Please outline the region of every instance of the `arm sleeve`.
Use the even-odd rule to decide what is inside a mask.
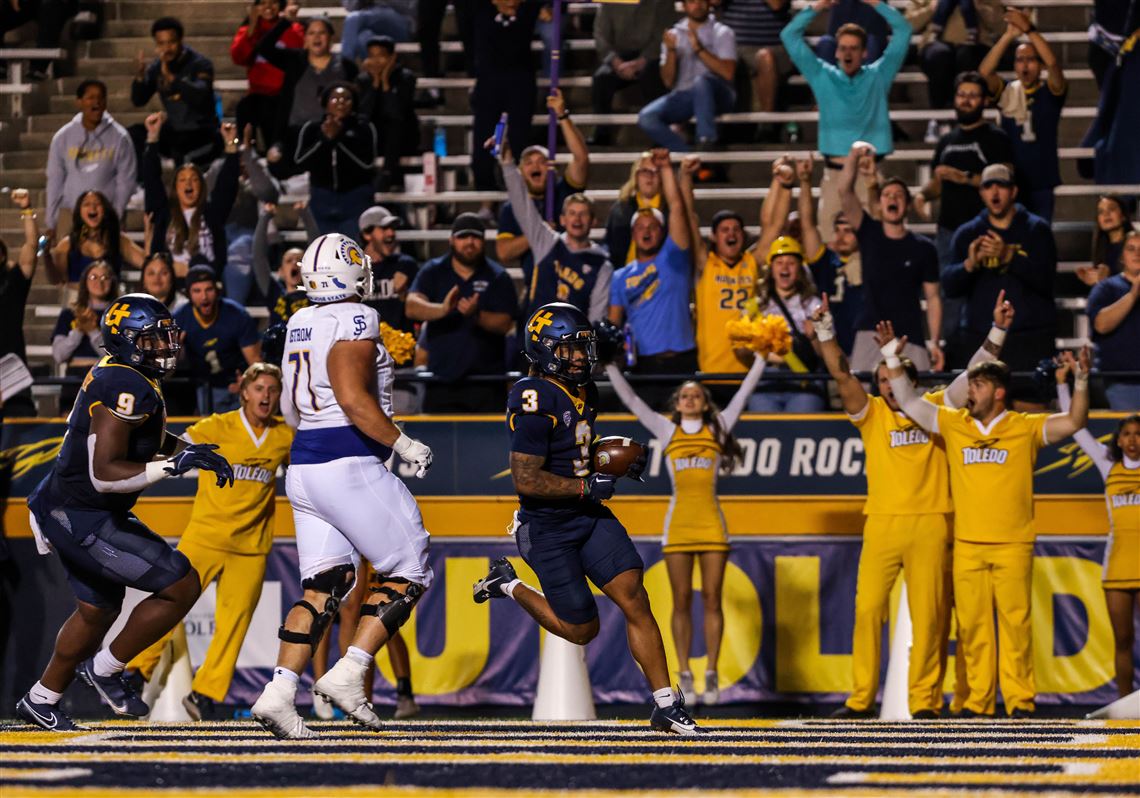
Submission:
[[[267,297],[272,279],[272,269],[270,261],[268,238],[268,229],[273,217],[263,209],[259,215],[258,222],[254,232],[252,244],[252,264],[254,276],[257,283],[260,295]]]
[[[138,183],[138,165],[135,150],[129,135],[124,132],[117,147],[115,155],[116,167],[114,196],[112,200],[116,211],[121,217],[125,214],[128,202]],[[49,224],[54,221],[53,217],[49,217]]]
[[[309,205],[307,203],[299,215],[307,237],[311,241],[317,238],[321,235],[318,224]]]
[[[812,8],[805,8],[796,14],[780,33],[780,38],[791,60],[809,82],[818,77],[823,71],[822,63],[804,40],[804,34],[811,21],[815,18],[816,14]]]
[[[938,407],[917,393],[905,372],[902,376],[890,378],[890,384],[900,407],[907,416],[926,430],[932,432],[938,432]]]
[[[309,120],[301,129],[298,136],[294,160],[295,164],[299,166],[313,160],[318,153],[332,145],[322,134],[319,123]]]
[[[623,403],[637,418],[640,423],[655,437],[662,440],[667,440],[673,433],[675,426],[671,420],[656,412],[643,400],[639,397],[633,388],[614,364],[607,364],[605,371],[616,393]]]
[[[968,372],[970,368],[977,364],[994,360],[994,356],[983,345],[978,348],[968,362],[967,369],[958,374],[945,390],[943,400],[945,405],[954,409],[958,409],[964,406],[967,399],[968,385]]]
[[[52,138],[47,161],[46,176],[47,195],[46,200],[46,223],[51,229],[55,227],[61,205],[63,184],[65,180],[65,154],[66,147],[62,130]]]
[[[288,19],[281,18],[274,27],[270,29],[257,43],[255,51],[256,55],[263,58],[272,65],[283,71],[288,71],[288,67],[292,64],[299,52],[293,48],[278,48],[277,43],[291,24]]]
[[[514,216],[523,234],[528,240],[536,268],[541,260],[553,249],[558,240],[558,234],[543,221],[534,204],[530,200],[524,185],[522,175],[514,164],[502,170]]]
[[[764,358],[757,356],[738,389],[727,406],[721,413],[722,423],[725,429],[730,431],[736,424],[749,398],[754,391],[763,373],[766,362]]]
[[[1094,464],[1100,473],[1102,480],[1106,480],[1113,463],[1108,454],[1107,447],[1098,441],[1092,433],[1085,427],[1074,433],[1073,437],[1085,454]],[[1057,391],[1060,409],[1062,413],[1068,413],[1071,406],[1071,397],[1069,385],[1057,385]]]
[[[241,154],[242,163],[245,167],[250,189],[259,202],[276,203],[280,197],[280,188],[276,181],[272,178],[260,161],[254,148],[250,147]]]
[[[890,40],[875,68],[880,72],[880,78],[888,83],[893,80],[903,63],[910,45],[911,26],[902,13],[895,9],[888,2],[880,2],[872,9],[886,20],[891,29]]]
[[[64,333],[58,333],[54,335],[51,344],[53,360],[58,364],[63,364],[70,360],[72,356],[81,343],[84,337],[82,333],[76,329],[72,329]]]
[[[224,228],[237,197],[239,188],[240,166],[238,153],[231,153],[226,155],[222,160],[222,165],[218,173],[216,181],[210,192],[205,214],[213,227]]]
[[[591,322],[596,322],[606,318],[608,310],[613,269],[612,265],[608,260],[601,268],[594,286],[591,292],[588,313],[588,317]]]
[[[254,63],[256,46],[257,42],[254,38],[247,36],[248,24],[240,26],[231,43],[230,52],[232,62],[238,66],[249,67]]]
[[[170,217],[169,201],[162,180],[160,155],[157,144],[147,144],[144,150],[141,167],[141,176],[144,189],[144,208],[146,212],[154,214],[154,226],[156,239],[160,222],[164,228]],[[161,249],[163,242],[156,240],[152,242],[152,252],[156,247]]]
[[[158,69],[157,61],[154,61],[147,67],[142,80],[136,79],[132,81],[131,88],[131,103],[136,107],[142,107],[149,101],[156,91],[156,76]]]

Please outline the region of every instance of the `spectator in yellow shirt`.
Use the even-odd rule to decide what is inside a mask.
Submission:
[[[203,589],[217,579],[215,630],[203,663],[195,675],[191,690],[182,703],[195,720],[214,717],[214,703],[223,701],[228,691],[237,658],[261,592],[267,557],[272,545],[277,471],[287,460],[294,433],[277,414],[282,387],[281,370],[275,365],[259,362],[248,367],[239,382],[240,409],[209,416],[190,426],[182,437],[189,442],[218,445],[218,452],[234,465],[235,485],[223,496],[212,475],[202,472],[190,520],[178,546],[200,574]],[[137,657],[130,665],[149,680],[173,631]]]

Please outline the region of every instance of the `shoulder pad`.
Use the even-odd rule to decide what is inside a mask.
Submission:
[[[512,413],[534,413],[544,415],[555,415],[560,407],[559,397],[560,393],[559,389],[542,378],[536,377],[528,377],[519,381],[512,387],[508,399],[508,410]]]
[[[90,408],[97,403],[101,404],[116,417],[124,421],[132,423],[140,421],[159,410],[162,402],[159,391],[155,384],[137,370],[128,366],[107,362],[97,367],[86,389],[91,399]]]

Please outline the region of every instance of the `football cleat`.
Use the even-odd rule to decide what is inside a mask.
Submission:
[[[678,691],[677,696],[671,706],[666,708],[655,706],[651,714],[650,723],[651,727],[663,731],[688,736],[706,734],[707,731],[699,727],[685,709],[685,699],[683,693]]]
[[[326,699],[315,692],[311,692],[313,703],[312,705],[313,713],[317,719],[324,721],[330,721],[335,719],[335,711],[331,703]]]
[[[86,731],[86,728],[75,723],[56,705],[33,702],[29,694],[25,694],[18,702],[16,706],[16,715],[27,722],[48,731],[58,732],[75,731]]]
[[[107,677],[95,675],[92,657],[76,666],[76,673],[85,683],[94,688],[104,703],[117,715],[138,718],[143,717],[150,713],[150,708],[137,694],[125,675],[120,672]]]
[[[342,711],[351,720],[362,726],[376,730],[382,729],[381,721],[374,711],[364,692],[364,683],[367,667],[356,662],[349,657],[341,657],[333,667],[313,685],[313,692],[319,697],[323,698]]]
[[[508,596],[502,589],[517,578],[517,574],[508,559],[504,557],[493,561],[488,575],[474,584],[473,589],[473,596],[475,603],[483,603],[492,598],[503,598]]]
[[[412,696],[397,696],[394,718],[398,720],[407,719],[415,716],[419,714],[421,709]]]
[[[270,681],[250,710],[252,719],[261,725],[279,739],[294,740],[313,739],[318,736],[315,732],[308,728],[298,713],[294,702],[296,689],[288,690],[277,681]]]
[[[181,703],[193,720],[197,721],[218,719],[214,700],[194,691],[191,692],[183,698]]]

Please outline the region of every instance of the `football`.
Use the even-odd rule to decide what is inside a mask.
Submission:
[[[598,439],[594,448],[593,461],[593,470],[600,473],[616,476],[624,476],[633,462],[647,453],[644,445],[629,437],[613,436]]]

